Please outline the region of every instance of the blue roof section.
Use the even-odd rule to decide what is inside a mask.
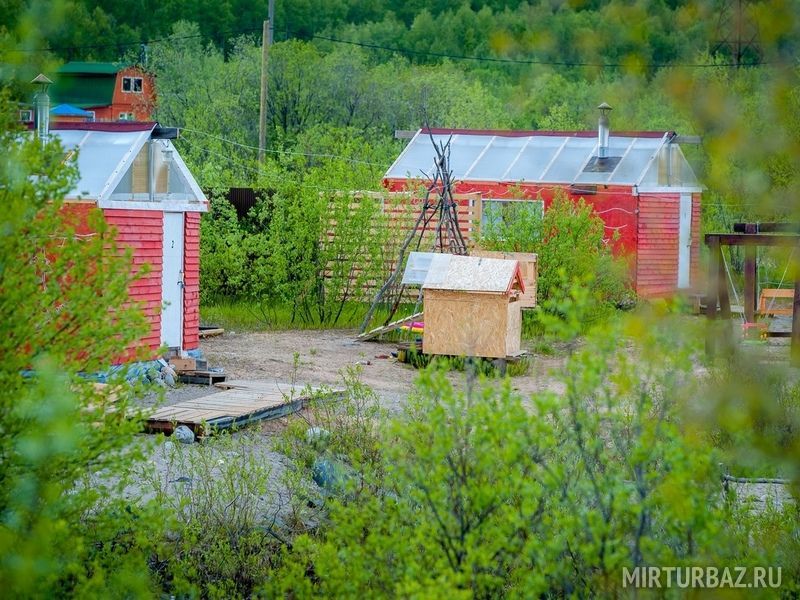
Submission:
[[[69,104],[61,104],[51,109],[50,114],[57,116],[69,116],[90,118],[94,116],[92,112],[84,110]]]

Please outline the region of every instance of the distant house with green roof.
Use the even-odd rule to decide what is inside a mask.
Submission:
[[[150,121],[155,104],[154,77],[138,67],[117,63],[69,62],[62,66],[57,72],[50,90],[51,102],[55,105],[65,104],[94,114],[94,121],[118,121],[123,120]]]

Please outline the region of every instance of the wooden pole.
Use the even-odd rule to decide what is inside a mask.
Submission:
[[[262,40],[261,77],[260,111],[259,114],[259,145],[258,159],[260,163],[264,163],[266,142],[266,115],[268,86],[267,79],[268,41],[269,20],[263,21]]]
[[[717,248],[718,259],[717,257],[718,273],[717,279],[720,314],[721,319],[729,320],[731,317],[731,309],[728,288],[727,272],[722,248],[720,244]]]
[[[796,367],[800,366],[800,278],[796,278],[794,285],[793,310],[792,319],[791,348],[791,362],[792,366]]]
[[[258,161],[263,164],[265,158],[268,97],[268,73],[267,69],[269,49],[272,43],[272,37],[274,17],[274,0],[269,0],[268,11],[268,19],[263,22],[262,35],[261,83],[260,107],[259,118],[259,144]]]
[[[717,315],[718,293],[719,286],[717,280],[719,273],[719,267],[718,263],[720,255],[720,247],[718,238],[706,239],[709,247],[709,255],[706,302],[706,314],[708,319],[706,333],[706,354],[710,359],[715,355],[716,345],[716,329],[714,321]]]
[[[756,315],[757,293],[756,287],[757,277],[757,263],[756,259],[757,253],[757,247],[754,245],[745,246],[745,251],[744,274],[745,278],[744,283],[744,296],[743,300],[744,304],[743,308],[746,322],[754,324]]]

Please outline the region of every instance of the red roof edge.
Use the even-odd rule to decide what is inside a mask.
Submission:
[[[157,126],[157,122],[143,122],[116,121],[112,122],[51,122],[50,127],[51,130],[78,130],[91,131],[114,132],[124,132],[151,131]]]
[[[510,293],[512,290],[515,281],[518,281],[523,295],[525,292],[525,285],[524,280],[522,276],[521,269],[519,262],[520,261],[516,261],[516,266],[514,275],[511,280],[507,289],[506,293]]]
[[[456,135],[456,134],[513,137],[545,136],[558,137],[573,137],[588,138],[597,136],[597,131],[565,131],[543,130],[539,131],[533,130],[492,130],[470,129],[444,128],[421,128],[420,132],[424,134],[430,133],[437,135]],[[667,133],[671,134],[675,132],[651,131],[617,131],[611,130],[612,137],[662,138]]]

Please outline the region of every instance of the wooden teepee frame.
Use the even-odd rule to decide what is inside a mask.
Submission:
[[[384,325],[390,322],[397,310],[403,295],[404,287],[400,282],[400,274],[403,268],[407,252],[412,251],[419,251],[424,236],[434,218],[438,217],[435,231],[432,251],[453,254],[464,255],[468,254],[467,246],[458,223],[458,206],[453,196],[452,172],[450,168],[450,145],[452,136],[445,142],[436,142],[429,128],[427,128],[435,153],[435,172],[432,178],[425,174],[429,180],[420,213],[401,246],[393,271],[378,291],[361,325],[360,333],[364,332],[369,324],[377,307],[383,303],[389,305],[390,311],[385,321]],[[421,292],[416,304],[420,304]]]

